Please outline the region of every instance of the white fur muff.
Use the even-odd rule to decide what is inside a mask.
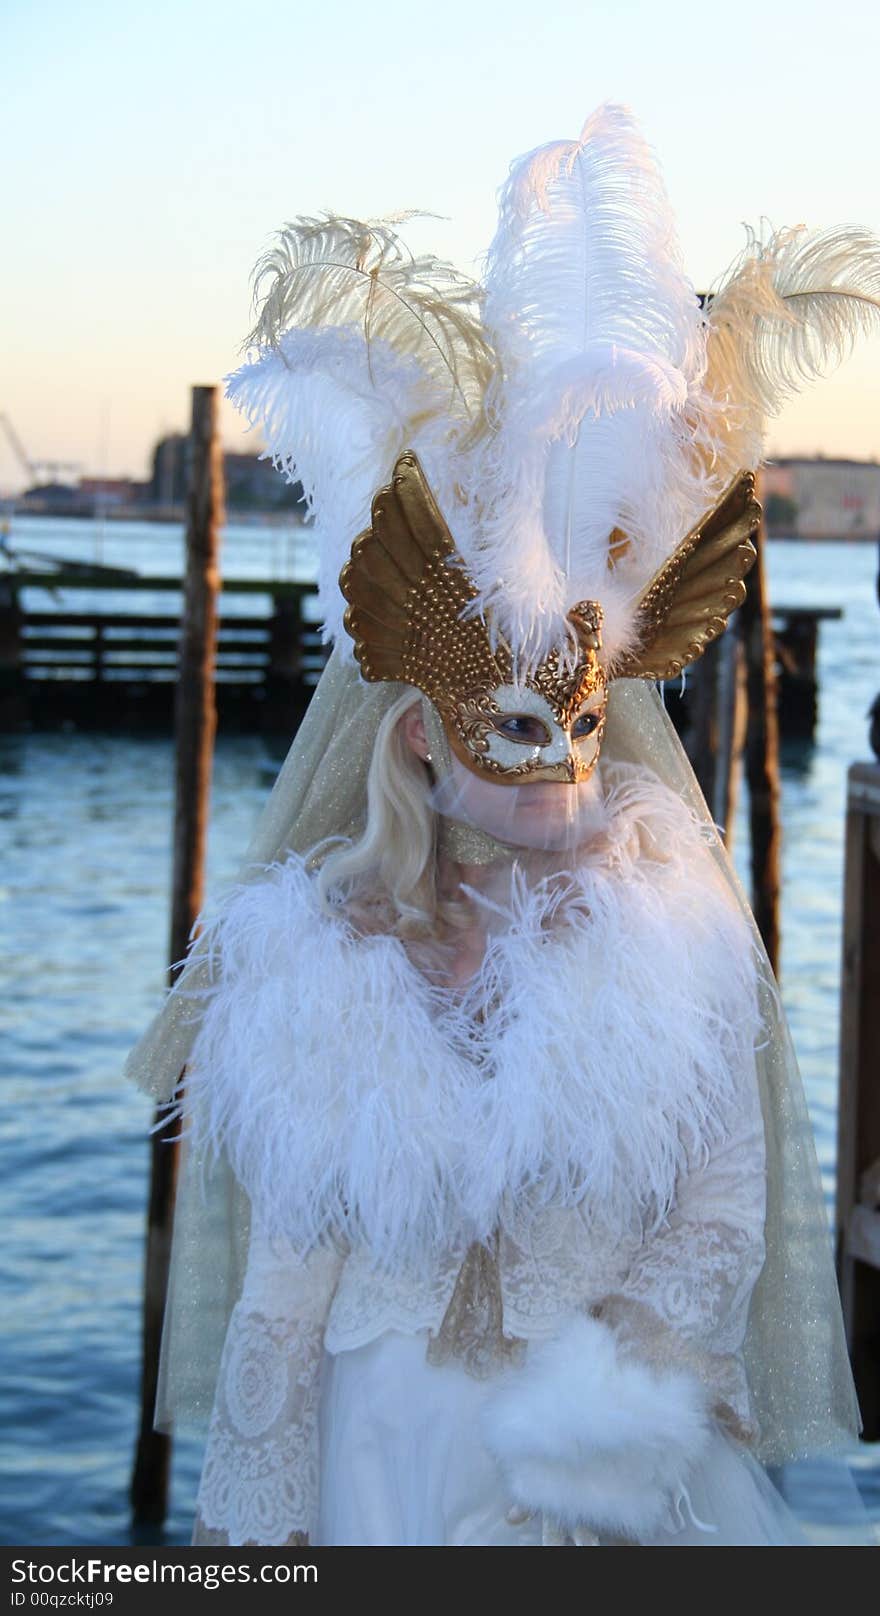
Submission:
[[[528,1511],[539,1511],[572,1533],[583,1527],[639,1541],[670,1525],[679,1499],[687,1497],[688,1476],[707,1448],[712,1428],[706,1391],[690,1371],[656,1369],[621,1357],[611,1328],[598,1320],[578,1315],[553,1339],[531,1345],[525,1366],[506,1375],[482,1409],[483,1438],[501,1470],[514,1504]]]

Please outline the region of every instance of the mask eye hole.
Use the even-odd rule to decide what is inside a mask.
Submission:
[[[524,713],[511,713],[497,716],[493,721],[496,731],[510,741],[529,746],[544,746],[550,744],[551,736],[548,727],[544,721],[535,715]]]
[[[598,727],[600,720],[600,714],[596,712],[584,712],[579,715],[572,726],[571,735],[573,740],[583,739],[593,734]]]

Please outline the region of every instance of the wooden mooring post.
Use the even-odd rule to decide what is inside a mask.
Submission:
[[[26,711],[23,686],[21,647],[23,614],[20,603],[20,594],[13,579],[3,576],[0,580],[0,729],[15,728],[22,720]]]
[[[775,974],[779,975],[780,953],[781,831],[781,795],[774,639],[765,565],[766,530],[763,523],[755,536],[757,558],[746,580],[746,597],[738,613],[738,624],[745,649],[747,712],[745,751],[750,814],[751,898],[755,919]]]
[[[192,391],[191,461],[186,537],[186,566],[175,707],[176,765],[173,878],[170,941],[172,981],[186,952],[189,936],[203,903],[203,882],[213,749],[216,726],[215,671],[219,577],[219,535],[223,517],[223,472],[218,420],[219,398],[216,386],[196,386]],[[170,1138],[178,1124],[168,1123],[152,1135],[150,1192],[145,1269],[141,1421],[131,1492],[135,1525],[160,1525],[166,1517],[171,1455],[171,1436],[153,1429],[161,1339],[169,1268],[179,1147]]]
[[[849,1348],[867,1442],[880,1440],[880,764],[858,762],[849,769],[845,853],[838,1124],[836,1231],[837,1267]]]
[[[727,632],[710,645],[694,669],[689,671],[693,718],[687,737],[687,750],[699,784],[715,823],[721,828],[727,852],[732,851],[740,769],[740,760],[745,728],[745,690],[743,676],[743,653],[735,615]]]
[[[806,608],[791,607],[783,609],[774,607],[776,653],[778,669],[778,706],[780,731],[783,738],[810,740],[815,736],[819,714],[819,694],[818,651],[820,626],[822,622],[840,619],[843,615],[840,607],[813,607]]]
[[[780,958],[781,806],[775,636],[765,570],[765,531],[763,524],[755,536],[757,558],[746,579],[746,598],[732,619],[728,632],[711,645],[690,672],[687,686],[691,720],[684,734],[689,757],[713,818],[723,828],[727,847],[731,851],[739,780],[741,751],[745,751],[749,804],[752,909],[774,971],[778,976]]]

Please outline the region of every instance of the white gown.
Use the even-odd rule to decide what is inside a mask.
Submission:
[[[244,1288],[227,1330],[198,1497],[193,1543],[276,1544],[296,1542],[306,1529],[315,1546],[534,1546],[553,1541],[553,1523],[512,1510],[499,1468],[483,1442],[479,1413],[496,1385],[496,1376],[475,1377],[455,1358],[441,1365],[428,1361],[426,1328],[380,1328],[361,1344],[337,1322],[332,1328],[333,1298],[346,1302],[342,1278],[352,1263],[328,1251],[303,1263],[253,1229]],[[686,1506],[680,1510],[678,1530],[659,1532],[644,1540],[654,1546],[803,1545],[810,1541],[761,1466],[718,1428],[688,1480]],[[362,1298],[366,1278],[349,1280]]]
[[[208,1004],[187,1073],[187,1095],[203,1143],[224,1149],[252,1204],[251,1242],[242,1292],[229,1320],[216,1387],[193,1542],[285,1544],[307,1535],[316,1545],[531,1545],[547,1541],[553,1522],[516,1518],[478,1417],[496,1382],[473,1376],[456,1357],[441,1366],[426,1359],[427,1336],[443,1326],[469,1241],[435,1249],[435,1183],[453,1183],[481,1227],[486,1203],[504,1215],[496,1260],[505,1334],[525,1343],[525,1371],[540,1365],[532,1344],[561,1340],[570,1324],[591,1317],[647,1366],[695,1376],[714,1411],[711,1433],[675,1495],[677,1520],[641,1539],[657,1546],[803,1544],[809,1539],[746,1446],[751,1415],[743,1354],[752,1291],[764,1263],[765,1138],[753,1054],[760,1025],[750,939],[698,831],[659,784],[624,792],[602,849],[574,871],[584,902],[556,926],[553,887],[517,891],[515,922],[491,939],[468,1000],[438,1007],[397,938],[354,939],[316,903],[313,880],[293,856],[268,881],[244,888],[224,917],[224,978]],[[592,1449],[599,1403],[578,1402],[583,1351],[551,1383],[565,1393]],[[643,1181],[672,1205],[662,1224],[627,1231],[626,1212]],[[528,1184],[537,1162],[554,1168],[560,1199],[531,1206]],[[637,1460],[626,1474],[626,1498],[652,1490]],[[599,1183],[587,1216],[567,1185]],[[345,1220],[347,1253],[319,1237]],[[431,1256],[416,1272],[407,1266],[413,1242]],[[672,916],[679,917],[674,951],[666,948]],[[385,1245],[385,1265],[375,1262],[370,1240]],[[659,866],[650,850],[669,846]]]
[[[424,1336],[389,1332],[361,1348],[325,1357],[320,1412],[321,1484],[317,1546],[376,1545],[534,1546],[542,1544],[543,1522],[536,1517],[517,1522],[492,1459],[479,1437],[479,1409],[493,1383],[476,1379],[454,1363],[436,1367],[426,1362]],[[685,1511],[678,1534],[661,1533],[649,1540],[652,1546],[808,1545],[808,1537],[760,1465],[718,1433],[689,1487],[690,1519]]]

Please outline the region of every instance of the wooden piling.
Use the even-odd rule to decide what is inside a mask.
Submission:
[[[15,728],[22,721],[26,711],[22,657],[22,634],[23,614],[20,601],[20,593],[14,581],[0,576],[0,728]]]
[[[880,1045],[880,765],[859,762],[849,769],[846,828],[841,1002],[836,1217],[837,1267],[848,1342],[867,1442],[880,1440],[880,1077],[877,1066],[877,1050]]]
[[[721,638],[717,682],[717,706],[715,787],[712,805],[713,818],[721,828],[728,853],[732,852],[737,795],[738,760],[737,739],[737,707],[738,703],[740,646],[734,620]]]
[[[192,389],[191,459],[186,536],[186,565],[175,705],[176,766],[173,880],[170,937],[172,981],[186,952],[189,937],[203,902],[203,883],[213,749],[216,728],[215,669],[219,580],[219,533],[223,518],[223,476],[219,429],[219,398],[216,386],[199,386]],[[169,1268],[179,1146],[168,1138],[178,1127],[168,1122],[152,1136],[150,1196],[145,1270],[141,1423],[130,1497],[136,1524],[160,1524],[166,1517],[172,1438],[153,1429],[162,1329]]]
[[[773,611],[777,660],[779,728],[782,737],[803,740],[814,740],[818,722],[820,689],[818,662],[819,632],[821,622],[840,619],[843,614],[840,607],[784,607],[774,603]]]
[[[716,745],[719,642],[715,640],[706,650],[701,658],[687,671],[687,687],[690,719],[686,739],[687,751],[699,785],[710,811],[713,812],[716,783]]]
[[[751,895],[753,912],[774,971],[778,976],[780,955],[781,830],[778,723],[776,697],[775,646],[765,567],[766,530],[763,523],[755,537],[757,559],[746,579],[746,598],[738,614],[746,661],[747,716],[745,754],[750,810],[751,874]]]
[[[269,662],[266,681],[266,728],[291,733],[299,726],[312,691],[303,684],[303,654],[304,626],[301,595],[275,594],[269,634]]]
[[[725,844],[729,853],[733,850],[735,824],[738,807],[747,725],[747,699],[745,655],[738,612],[730,626],[731,646],[726,695],[728,714],[726,738],[727,756],[727,769],[724,794],[719,807],[720,823],[725,827]]]
[[[219,537],[223,516],[223,474],[219,427],[219,396],[217,387],[192,388],[191,472],[187,512],[186,567],[179,653],[179,672],[175,703],[176,783],[173,893],[170,940],[171,968],[183,959],[191,930],[203,902],[204,851],[206,845],[214,738],[216,730],[215,669],[219,588]]]
[[[725,634],[709,646],[704,654],[687,673],[690,720],[685,739],[689,758],[713,819],[721,829],[727,850],[731,852],[738,791],[739,764],[743,743],[745,694],[741,675],[742,651],[734,618]]]

